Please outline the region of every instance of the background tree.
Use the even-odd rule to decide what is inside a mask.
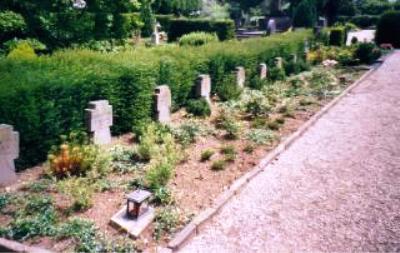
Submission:
[[[142,0],[141,5],[141,9],[140,16],[142,21],[144,25],[142,29],[142,35],[146,37],[151,36],[153,32],[156,20],[154,14],[152,10],[151,4],[151,0]]]
[[[302,0],[295,9],[294,14],[293,22],[295,27],[313,27],[315,24],[317,20],[317,11],[316,4],[314,0]]]

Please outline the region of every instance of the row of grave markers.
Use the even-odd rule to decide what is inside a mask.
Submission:
[[[90,133],[94,144],[101,145],[105,145],[111,143],[111,133],[110,128],[113,124],[113,109],[107,100],[91,101],[88,107],[85,111],[85,119],[88,132]],[[0,187],[14,182],[17,178],[15,171],[15,167],[14,160],[18,158],[19,154],[19,134],[10,125],[0,124]],[[154,99],[156,120],[161,123],[168,124],[171,119],[171,109],[172,101],[170,88],[166,85],[155,87]],[[209,75],[204,74],[197,77],[196,84],[196,97],[205,99],[211,104],[211,79]],[[236,84],[243,89],[246,79],[245,67],[237,67],[235,71]],[[260,79],[266,79],[268,74],[268,68],[266,64],[261,63],[258,70]],[[282,69],[282,58],[278,56],[275,60],[275,66]]]

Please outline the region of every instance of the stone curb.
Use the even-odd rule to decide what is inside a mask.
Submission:
[[[35,247],[28,246],[15,241],[8,240],[3,238],[0,238],[0,252],[6,252],[31,253],[51,253],[51,251]]]
[[[229,188],[217,197],[212,207],[205,210],[195,217],[182,231],[178,233],[172,241],[168,244],[168,248],[175,252],[179,249],[193,236],[200,232],[200,226],[213,217],[230,199],[241,191],[255,176],[264,171],[264,168],[273,161],[286,150],[310,128],[324,115],[333,107],[346,96],[362,82],[378,69],[382,62],[379,64],[374,66],[351,85],[345,89],[342,93],[326,105],[306,122],[294,133],[287,138],[283,140],[283,142],[270,152],[267,155],[261,162],[250,171],[240,178],[235,181]],[[385,61],[391,53],[384,58]]]

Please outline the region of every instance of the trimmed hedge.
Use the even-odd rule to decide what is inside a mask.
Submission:
[[[342,23],[348,22],[352,23],[356,25],[361,28],[366,28],[376,26],[379,20],[380,16],[378,15],[358,15],[356,16],[339,16],[338,19],[339,22],[344,22]]]
[[[330,30],[330,33],[329,44],[333,46],[343,46],[345,42],[346,38],[346,31],[344,27],[335,27]]]
[[[378,45],[384,43],[388,43],[392,44],[395,48],[400,48],[400,11],[389,11],[384,14],[379,21],[377,28],[376,37],[376,41]]]
[[[175,41],[182,36],[194,32],[199,32],[216,33],[218,37],[221,41],[233,39],[235,35],[235,26],[233,20],[218,20],[196,19],[192,19],[180,18],[178,19],[171,19],[169,25],[168,36],[170,41]]]
[[[101,53],[84,50],[69,50],[57,52],[51,56],[41,56],[34,60],[0,59],[0,123],[13,125],[21,137],[21,152],[17,164],[19,169],[44,161],[51,146],[58,143],[59,135],[68,133],[73,130],[84,129],[84,111],[89,101],[100,99],[108,99],[114,109],[114,125],[111,132],[118,134],[130,131],[134,126],[138,128],[150,120],[152,112],[152,97],[154,86],[167,83],[172,90],[174,108],[184,106],[192,96],[193,86],[199,73],[210,73],[213,83],[213,92],[219,91],[218,86],[231,75],[236,66],[244,66],[249,80],[257,74],[257,68],[260,62],[265,62],[272,66],[275,57],[281,56],[289,60],[292,53],[303,54],[304,40],[312,36],[310,31],[296,31],[298,32],[276,35],[266,38],[250,39],[242,42],[232,41],[221,43],[211,43],[197,48],[169,46],[152,48],[142,48],[122,53]]]

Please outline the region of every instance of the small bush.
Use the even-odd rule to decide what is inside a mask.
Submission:
[[[175,138],[178,142],[179,143],[185,147],[191,144],[196,142],[197,137],[204,134],[204,130],[199,124],[194,121],[189,121],[182,124],[182,125],[177,128],[172,128],[172,132]]]
[[[378,23],[376,34],[376,41],[378,45],[383,44],[391,44],[396,48],[400,48],[400,25],[399,27],[400,21],[400,11],[389,11],[382,15]]]
[[[79,218],[74,218],[69,220],[58,228],[57,227],[56,237],[59,239],[68,239],[72,238],[77,244],[75,247],[75,252],[93,252],[93,249],[97,249],[96,234],[96,230],[95,225],[91,221]]]
[[[271,121],[267,123],[268,130],[269,129],[274,131],[278,131],[280,128],[280,124],[278,122],[274,121]]]
[[[226,133],[225,137],[228,139],[238,139],[240,135],[241,126],[237,120],[236,119],[234,114],[228,109],[222,109],[219,114],[215,121],[217,129],[223,129],[227,132]]]
[[[151,202],[156,204],[159,205],[168,205],[172,204],[173,200],[172,194],[170,190],[168,188],[164,187],[160,187],[153,192],[153,197],[151,201]]]
[[[222,82],[217,88],[217,93],[220,99],[223,101],[235,100],[239,98],[242,91],[242,89],[236,85],[235,75],[228,75],[223,78]]]
[[[22,15],[19,14],[11,11],[3,11],[5,12],[0,12],[0,42],[4,42],[2,41],[12,38],[19,37],[24,34],[27,29],[27,25]]]
[[[329,44],[332,46],[338,46],[340,47],[344,45],[346,37],[346,32],[344,27],[336,27],[332,29],[331,28],[330,35]]]
[[[59,178],[61,178],[72,175],[76,175],[80,176],[85,175],[90,171],[95,170],[100,173],[104,173],[104,171],[108,166],[108,161],[101,156],[98,147],[90,144],[85,134],[83,133],[77,133],[73,132],[68,136],[62,136],[63,143],[59,146],[54,146],[48,155],[49,167],[51,174]]]
[[[166,185],[170,179],[173,173],[173,166],[167,162],[161,162],[150,166],[146,174],[146,179],[148,187],[155,190],[166,186]]]
[[[260,129],[265,127],[267,123],[267,119],[265,118],[259,117],[257,117],[253,119],[251,123],[251,127],[256,129]]]
[[[202,98],[201,99],[191,100],[189,100],[186,107],[187,111],[195,116],[203,117],[207,117],[211,115],[211,109],[209,104],[206,99]]]
[[[244,152],[248,154],[252,154],[253,153],[255,149],[254,145],[250,144],[249,144],[245,146],[243,150]]]
[[[252,78],[249,84],[249,86],[251,89],[260,90],[268,84],[268,80],[266,79],[261,79],[260,77],[256,76],[253,78]]]
[[[218,42],[218,37],[214,34],[202,32],[191,32],[193,33],[186,34],[182,36],[179,40],[179,45],[182,46],[201,46],[210,43],[214,42]]]
[[[8,57],[6,58],[20,60],[18,59],[27,60],[31,60],[37,58],[37,56],[34,50],[30,44],[26,42],[18,44],[14,49],[11,50],[7,56]]]
[[[376,60],[381,56],[381,52],[380,49],[375,46],[375,44],[371,43],[361,43],[357,45],[357,48],[355,52],[355,56],[358,60],[359,58],[360,63],[369,64],[373,63]]]
[[[212,170],[216,171],[220,171],[225,169],[227,165],[227,162],[224,160],[218,160],[214,162],[213,163],[211,167]]]
[[[19,46],[20,44],[24,44],[26,43],[30,45],[34,50],[36,52],[43,52],[47,50],[47,46],[41,42],[39,40],[30,38],[26,39],[19,39],[13,38],[15,39],[9,40],[7,41],[3,44],[6,52],[9,52],[13,50]]]
[[[64,194],[69,197],[73,201],[71,206],[72,210],[77,211],[83,211],[89,209],[93,205],[92,198],[94,194],[95,190],[95,185],[87,179],[83,178],[72,177],[59,182],[57,186],[60,192]]]
[[[169,31],[167,31],[170,41],[175,41],[183,35],[185,34],[189,34],[193,32],[199,32],[216,33],[220,41],[228,40],[234,38],[235,30],[234,32],[235,27],[232,20],[218,20],[198,19],[194,19],[180,18],[178,19],[171,19],[169,23]]]
[[[171,207],[167,207],[160,210],[156,213],[154,235],[156,239],[157,240],[161,239],[165,234],[168,234],[174,232],[179,223],[179,213],[175,209]]]
[[[211,158],[215,153],[215,151],[210,149],[206,149],[208,150],[204,150],[201,154],[201,162],[204,162],[210,160]]]
[[[315,3],[313,0],[302,0],[295,9],[294,14],[293,22],[295,27],[313,27],[315,24],[317,20],[317,11]]]
[[[269,78],[274,81],[285,80],[286,76],[285,70],[281,68],[274,67],[270,69],[269,74]]]

